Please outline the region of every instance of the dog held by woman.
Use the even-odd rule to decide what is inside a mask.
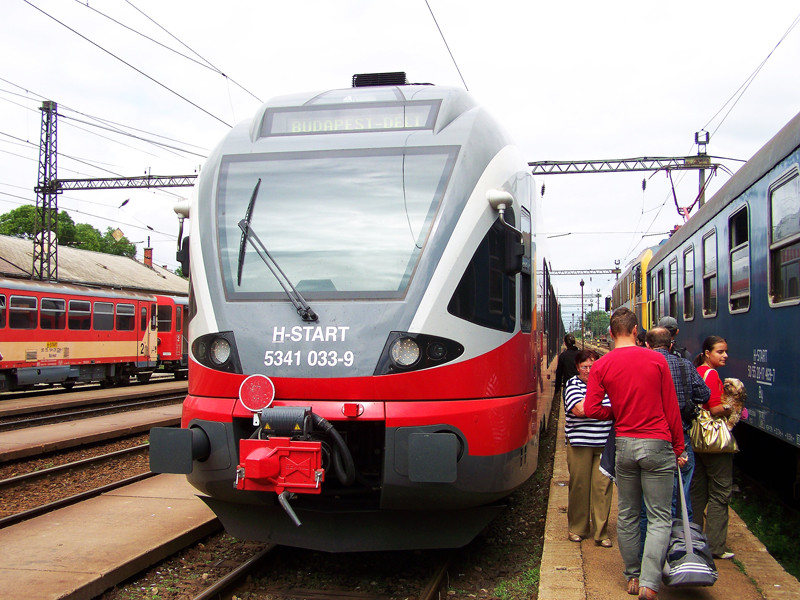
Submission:
[[[731,409],[731,414],[724,419],[728,428],[731,431],[741,418],[747,419],[747,412],[745,408],[747,393],[743,384],[739,379],[733,378],[726,378],[723,383],[723,394],[721,398],[721,404],[725,407]]]

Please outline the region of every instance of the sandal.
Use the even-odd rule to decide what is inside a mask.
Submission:
[[[569,541],[576,542],[581,542],[583,538],[579,535],[577,534],[569,533],[568,536]]]
[[[600,546],[605,548],[609,548],[613,547],[613,542],[608,538],[601,540],[595,540],[595,545]]]
[[[639,591],[639,580],[636,576],[628,580],[627,585],[627,593],[630,595],[638,595]]]

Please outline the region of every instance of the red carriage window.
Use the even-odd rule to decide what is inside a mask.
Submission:
[[[176,310],[175,329],[176,332],[180,332],[182,329],[182,307],[180,306],[176,306]]]
[[[135,330],[135,306],[132,304],[118,304],[116,307],[116,329],[119,331],[131,331]]]
[[[38,301],[36,297],[18,296],[11,296],[9,304],[9,326],[13,329],[36,329],[37,325],[37,317]]]
[[[0,295],[0,328],[5,328],[6,324],[6,295]]]
[[[103,331],[108,331],[113,330],[114,322],[114,307],[113,303],[105,302],[94,302],[93,327],[94,330]]]
[[[147,307],[142,305],[140,312],[140,331],[147,331],[147,320],[148,322],[147,313]]]
[[[66,326],[66,302],[62,299],[44,298],[41,300],[40,321],[40,327],[43,329],[64,329]]]
[[[159,305],[157,311],[157,327],[159,332],[168,332],[172,331],[172,307],[168,305]]]
[[[91,327],[91,304],[89,301],[77,300],[70,300],[68,304],[68,327],[72,330],[89,330]]]

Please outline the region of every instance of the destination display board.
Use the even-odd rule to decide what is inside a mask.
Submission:
[[[295,135],[307,135],[349,132],[363,132],[401,130],[421,130],[433,128],[440,103],[439,101],[421,101],[417,102],[365,103],[317,107],[298,107],[268,109],[262,124],[261,137]]]

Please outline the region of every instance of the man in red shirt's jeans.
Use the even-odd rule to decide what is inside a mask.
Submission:
[[[596,419],[613,419],[616,439],[616,480],[618,487],[618,543],[625,566],[628,593],[649,600],[654,599],[659,588],[671,529],[671,501],[676,462],[681,465],[686,462],[683,433],[677,397],[668,364],[661,354],[636,345],[637,321],[635,314],[627,308],[619,308],[611,316],[611,334],[614,339],[614,350],[595,362],[590,373],[584,411],[587,416]],[[639,522],[642,498],[646,508],[648,523],[643,556],[639,561],[640,537]],[[607,393],[612,405],[604,408],[601,403]]]

